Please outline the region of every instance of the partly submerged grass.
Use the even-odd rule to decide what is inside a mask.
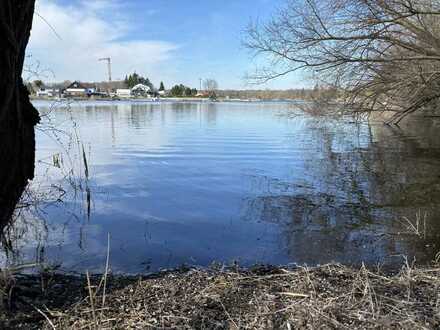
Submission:
[[[339,265],[327,265],[313,268],[288,269],[268,267],[259,267],[252,270],[195,269],[165,273],[143,278],[106,276],[107,285],[104,285],[104,277],[90,277],[66,279],[67,277],[53,278],[50,287],[46,287],[46,299],[30,302],[33,306],[20,318],[11,311],[2,317],[4,326],[19,326],[52,329],[163,329],[309,329],[435,329],[440,327],[440,267],[422,268],[412,268],[407,265],[399,273],[386,274],[363,267],[356,269]],[[56,296],[52,302],[50,291],[52,287]]]

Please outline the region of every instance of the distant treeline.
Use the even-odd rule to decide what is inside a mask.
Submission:
[[[181,85],[176,85],[170,89],[172,90],[169,91],[169,95],[175,97],[192,97],[196,96],[198,92],[197,89],[188,87],[184,85],[180,84]]]
[[[338,93],[336,90],[328,88],[320,88],[316,87],[313,89],[299,89],[277,90],[220,90],[216,92],[219,97],[228,97],[234,99],[302,99],[306,100],[324,96],[334,96]]]
[[[317,98],[338,96],[338,92],[334,89],[320,86],[316,86],[312,89],[304,89],[272,90],[215,90],[215,93],[218,98],[243,99],[299,99],[308,100]],[[108,82],[83,82],[82,84],[89,87],[94,87],[98,90],[103,91],[114,91],[117,89],[129,88],[139,83],[145,84],[154,90],[153,84],[146,78],[135,75],[130,75],[125,80]],[[166,95],[174,97],[185,97],[206,96],[210,94],[205,90],[199,91],[195,88],[193,88],[180,84],[173,87],[166,91]],[[28,87],[32,93],[41,88],[45,88],[64,89],[72,83],[71,81],[66,81],[58,83],[45,83],[41,81],[30,82]],[[162,81],[160,84],[159,91],[165,91],[165,87]]]

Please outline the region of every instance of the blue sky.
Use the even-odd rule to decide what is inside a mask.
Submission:
[[[34,20],[34,26],[28,51],[29,58],[27,64],[32,67],[36,66],[45,80],[55,81],[70,80],[106,80],[105,64],[97,62],[97,58],[111,56],[113,61],[114,78],[122,78],[128,73],[135,71],[149,77],[157,85],[161,79],[168,85],[181,83],[194,87],[198,87],[199,78],[214,78],[219,82],[220,88],[253,88],[243,78],[247,72],[252,72],[257,65],[248,50],[244,49],[241,43],[245,27],[253,19],[267,20],[285,0],[159,0],[152,1],[148,0],[37,0],[37,14]],[[306,85],[300,76],[289,76],[257,88],[294,88]]]

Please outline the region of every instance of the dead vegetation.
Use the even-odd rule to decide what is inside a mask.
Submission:
[[[44,290],[32,299],[26,298],[24,287],[33,287],[29,283],[39,286],[40,277],[28,278],[15,281],[14,285],[20,288],[21,304],[21,310],[4,312],[0,322],[1,328],[88,329],[153,329],[157,328],[178,329],[328,329],[435,329],[440,327],[440,267],[422,268],[413,268],[407,265],[398,273],[391,274],[362,267],[355,269],[339,265],[326,265],[321,267],[288,269],[269,267],[256,267],[250,270],[232,269],[192,269],[158,274],[148,277],[115,277],[110,275],[102,277],[74,277],[55,275],[45,280]],[[14,299],[14,288],[9,297]]]

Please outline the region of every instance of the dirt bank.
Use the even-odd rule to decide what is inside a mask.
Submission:
[[[132,277],[102,276],[89,278],[52,274],[37,276],[19,276],[14,280],[3,283],[5,305],[0,318],[0,328],[5,329],[150,329],[160,328],[173,329],[344,329],[435,329],[440,327],[440,267],[414,269],[406,266],[399,273],[391,274],[359,268],[355,269],[338,265],[327,265],[322,267],[289,269],[266,267],[257,267],[251,270],[229,269],[180,270],[147,277]]]

